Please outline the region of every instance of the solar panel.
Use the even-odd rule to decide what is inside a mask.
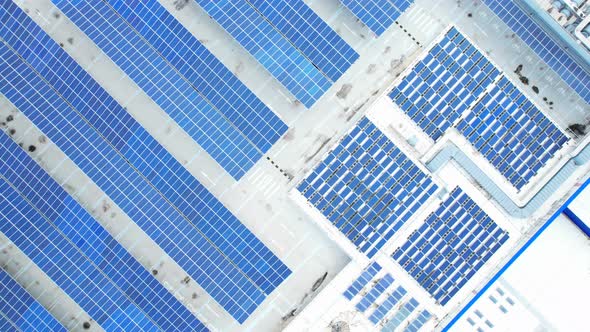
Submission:
[[[3,269],[0,269],[0,331],[65,331],[66,330],[55,318]]]
[[[287,267],[198,181],[158,143],[95,81],[22,11],[17,10],[4,21],[10,28],[10,32],[0,32],[15,50],[44,77],[61,96],[67,96],[67,101],[87,123],[104,138],[164,197],[199,231],[261,288],[267,293],[272,292],[290,273]]]
[[[217,110],[153,49],[142,39],[136,36],[135,32],[106,4],[100,0],[82,1],[54,0],[53,3],[81,29],[96,44],[132,79],[190,136],[234,178],[239,179],[261,158],[262,154],[236,126]]]
[[[329,154],[306,179],[299,184],[298,189],[307,200],[315,207],[362,252],[371,258],[385,243],[429,198],[438,189],[431,179],[424,173],[373,124],[365,117],[357,125]]]
[[[411,332],[417,332],[421,329],[428,319],[430,319],[431,315],[428,311],[424,310],[420,312],[420,313],[416,318],[411,321],[404,331]]]
[[[361,274],[351,285],[343,294],[346,298],[350,300],[360,292],[377,273],[381,270],[381,266],[376,262],[373,262],[365,268]]]
[[[457,128],[489,162],[519,190],[532,179],[554,154],[566,144],[569,139],[540,110],[455,28],[451,28],[443,37],[400,83],[388,96],[431,138],[436,141],[451,127]]]
[[[135,2],[116,0],[108,0],[107,3],[139,34],[186,79],[191,83],[214,108],[226,118],[246,137],[260,150],[265,153],[288,129],[286,124],[267,107],[227,68],[211,53],[161,5],[156,0],[140,1]]]
[[[455,188],[446,200],[440,204],[436,211],[430,214],[420,228],[413,232],[402,246],[395,250],[392,256],[413,278],[441,304],[445,305],[461,288],[489,259],[509,237],[507,232],[502,229],[467,195],[459,188]]]
[[[247,0],[249,4],[264,16],[272,25],[333,82],[337,81],[359,56],[342,38],[311,9],[301,0]]]
[[[133,169],[131,165],[106,142],[86,123],[43,81],[13,53],[3,43],[0,47],[0,91],[43,132],[84,172],[133,220],[201,286],[237,320],[242,323],[266,297],[263,291],[201,234],[152,187]]]
[[[377,307],[370,316],[369,319],[373,324],[377,324],[399,303],[403,297],[407,292],[402,286],[398,286],[382,303],[377,306]]]
[[[566,49],[559,44],[551,34],[547,32],[538,24],[521,8],[512,0],[483,0],[484,4],[505,23],[542,59],[576,92],[588,103],[590,103],[590,73],[587,68],[581,65],[568,53]]]
[[[391,1],[387,0],[341,0],[342,4],[346,7],[365,25],[378,36],[379,36],[388,29],[404,11],[410,6],[413,1],[403,0],[395,0]]]
[[[407,319],[417,306],[418,302],[413,298],[412,298],[402,306],[388,321],[383,327],[381,331],[386,332],[391,332],[395,331],[399,327],[400,327],[403,321]]]
[[[72,282],[87,280],[106,292],[116,284],[118,297],[125,300],[121,301],[121,309],[128,305],[139,311],[153,323],[164,330],[185,329],[194,328],[200,330],[206,330],[202,323],[170,293],[128,252],[106,230],[30,157],[4,133],[0,140],[2,161],[0,162],[1,178],[12,187],[7,192],[17,201],[22,201],[23,205],[35,210],[38,217],[29,221],[37,227],[46,230],[47,240],[58,247],[77,266],[81,268],[81,275],[72,270],[66,268],[67,264],[63,264],[58,255],[52,256],[50,246],[44,247],[48,250],[45,259],[62,267],[64,275]],[[28,228],[23,226],[17,230],[10,228],[6,234],[13,239],[9,234],[17,234],[21,232],[30,238],[34,233],[27,232]],[[42,260],[31,259],[64,289],[68,286],[67,280],[62,285],[43,268]],[[90,304],[78,302],[93,318],[101,318],[92,315]],[[42,250],[44,241],[40,241],[36,243]],[[89,267],[88,272],[84,272],[84,265]],[[110,304],[104,301],[100,306]],[[3,214],[8,218],[10,214]],[[10,200],[9,205],[14,203]]]
[[[243,47],[306,107],[311,107],[333,83],[306,58],[283,36],[277,31],[253,8],[244,0],[227,1],[195,0],[205,11]]]
[[[374,304],[376,299],[383,294],[388,287],[393,283],[394,279],[390,274],[385,274],[382,278],[378,279],[372,287],[359,301],[356,306],[356,309],[361,312],[365,312],[370,306]]]

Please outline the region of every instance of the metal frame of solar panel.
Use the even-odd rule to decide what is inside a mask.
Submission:
[[[407,319],[410,315],[417,307],[419,303],[413,298],[410,298],[407,302],[403,304],[399,310],[391,317],[387,321],[383,327],[381,331],[393,331],[397,329],[405,319]]]
[[[387,296],[383,302],[377,306],[377,307],[369,317],[369,319],[373,324],[377,324],[396,306],[407,293],[407,292],[402,286],[398,286],[391,294]]]
[[[301,0],[246,0],[250,5],[263,15],[274,28],[284,36],[333,82],[337,81],[359,56],[338,34]]]
[[[39,27],[21,11],[15,13],[5,23],[11,22],[10,33],[1,33],[21,56],[39,72],[44,74],[44,78],[63,96],[68,96],[68,102],[73,106],[81,117],[99,133],[163,196],[191,222],[193,226],[202,233],[267,293],[272,292],[285,278],[289,273],[287,267],[251,232],[175,159],[101,87]]]
[[[66,331],[65,327],[52,316],[48,311],[5,271],[0,268],[0,331],[53,331],[57,332]]]
[[[122,321],[113,321],[116,311],[125,312],[132,307],[140,321],[134,321],[130,315],[120,316],[139,327],[153,326],[163,330],[186,329],[206,330],[204,325],[170,293],[87,212],[22,149],[5,134],[0,134],[0,178],[2,185],[3,208],[1,213],[3,221],[2,232],[12,241],[96,321],[104,327],[112,323],[126,329]]]
[[[568,139],[551,120],[546,117],[508,78],[467,39],[453,26],[431,49],[424,59],[420,60],[392,91],[389,96],[433,141],[437,141],[449,127],[455,127],[518,191],[527,184],[557,151],[567,143]]]
[[[108,143],[97,133],[58,95],[19,58],[2,44],[0,48],[1,59],[0,64],[0,91],[43,132],[130,217],[203,288],[239,322],[243,322],[258,306],[267,295],[202,234],[192,227],[184,217],[163,197]]]
[[[423,288],[431,294],[438,303],[445,305],[461,288],[489,259],[501,246],[509,238],[508,233],[501,228],[465,193],[458,187],[451,192],[446,200],[440,204],[436,211],[430,214],[419,228],[410,234],[407,241],[400,247],[395,250],[392,256]]]
[[[309,108],[328,90],[333,83],[298,50],[252,7],[244,0],[237,0],[227,1],[195,0],[196,3],[239,43],[243,47],[305,106]]]
[[[562,47],[551,34],[547,32],[532,18],[513,0],[482,0],[483,3],[496,15],[513,31],[579,95],[584,100],[590,104],[590,73],[588,67],[580,65],[576,59],[569,54],[566,47]]]
[[[439,187],[400,150],[369,120],[365,116],[357,125],[299,185],[297,189],[315,207],[361,251],[371,258],[385,243],[430,197]]]
[[[377,273],[381,270],[381,266],[376,262],[373,262],[365,268],[359,276],[347,289],[343,294],[349,301],[360,292]]]
[[[378,36],[382,35],[396,20],[413,2],[413,0],[341,0],[341,3],[347,8],[365,25]]]
[[[214,107],[173,67],[144,40],[138,36],[113,9],[101,0],[84,1],[52,0],[54,4],[71,20],[108,56],[196,142],[226,171],[236,179],[240,179],[262,156],[262,152],[225,116]]]

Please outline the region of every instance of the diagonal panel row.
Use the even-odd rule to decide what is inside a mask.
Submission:
[[[412,1],[404,0],[341,0],[342,4],[347,8],[365,25],[378,36],[384,33],[408,7],[411,5]]]
[[[42,217],[36,219],[37,227],[51,230],[55,236],[50,238],[47,232],[48,241],[61,244],[59,248],[80,266],[88,266],[90,270],[81,276],[80,280],[96,278],[96,286],[104,289],[115,288],[121,295],[121,310],[126,311],[125,305],[132,305],[162,330],[185,329],[205,330],[205,327],[132,256],[81,206],[28,155],[6,135],[2,134],[0,141],[0,164],[1,176],[21,198],[14,199],[24,201]],[[78,302],[97,322],[108,321],[107,317],[92,316],[93,309],[84,302]],[[69,279],[76,280],[76,274],[62,266]],[[28,235],[26,226],[19,229]],[[47,260],[54,260],[48,251]],[[108,305],[108,303],[97,303],[97,305]],[[66,290],[67,285],[59,285]],[[55,263],[62,264],[56,258]],[[45,271],[51,277],[51,272]],[[16,238],[9,235],[11,240]],[[113,318],[111,313],[109,319]]]
[[[144,40],[139,37],[109,6],[100,0],[84,1],[54,0],[55,5],[79,27],[96,44],[132,79],[185,131],[231,175],[237,180],[261,158],[262,154],[228,119],[221,114],[200,94]]]
[[[3,44],[0,47],[0,91],[18,108],[44,133],[132,219],[202,287],[233,316],[242,323],[265,298],[265,294],[197,230],[175,209],[110,145],[106,142],[82,119],[76,114],[66,102],[16,55]]]
[[[46,331],[61,332],[66,330],[48,311],[27,292],[27,290],[17,283],[7,272],[0,268],[0,331]]]
[[[513,31],[571,87],[576,92],[588,103],[590,103],[590,73],[587,67],[578,64],[577,60],[568,54],[567,49],[559,45],[552,36],[548,33],[538,24],[513,0],[482,0],[483,3],[507,25]]]
[[[107,3],[140,35],[203,96],[215,109],[221,113],[260,150],[264,153],[287,131],[287,126],[228,69],[211,53],[161,5],[156,0],[136,1],[108,0]]]
[[[287,267],[198,181],[158,143],[101,87],[39,27],[20,10],[8,16],[5,24],[9,31],[1,30],[0,35],[38,72],[43,76],[62,97],[106,140],[163,196],[200,232],[262,289],[269,294],[291,273]]]
[[[202,8],[281,83],[306,107],[311,107],[324,93],[331,86],[332,82],[302,54],[251,6],[244,0],[223,0],[219,1],[205,0],[195,0]]]
[[[341,37],[310,8],[301,0],[246,0],[259,12],[284,36],[333,82],[337,81],[359,56]]]

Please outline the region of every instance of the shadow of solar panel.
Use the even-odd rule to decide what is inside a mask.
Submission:
[[[99,0],[81,1],[56,0],[52,2],[117,64],[152,99],[190,136],[234,178],[239,179],[261,158],[262,154],[227,118],[220,113],[171,66],[141,38],[135,37],[135,32],[105,3]]]
[[[249,4],[259,12],[286,38],[333,82],[337,81],[359,56],[343,39],[310,8],[301,0],[247,0]]]
[[[264,154],[288,129],[286,124],[267,107],[227,68],[211,53],[161,5],[156,0],[140,1],[107,0],[113,9],[164,58],[190,82],[217,111],[222,113],[232,124]]]
[[[424,224],[411,234],[403,245],[395,250],[392,256],[413,278],[441,304],[445,305],[464,285],[489,259],[509,237],[507,232],[503,230],[467,195],[458,186],[450,193],[448,198],[440,204],[437,210],[429,215]]]
[[[313,205],[362,252],[371,258],[385,243],[430,197],[437,189],[436,184],[409,159],[373,124],[367,118],[363,118],[351,132],[329,154],[316,168],[311,174],[298,185],[298,189],[307,200]]]
[[[96,312],[91,303],[77,301],[99,324],[111,320],[119,322],[114,316],[166,330],[205,330],[205,326],[170,293],[87,212],[56,182],[4,133],[0,139],[1,171],[1,178],[12,186],[6,191],[12,198],[8,204],[14,204],[13,200],[21,201],[39,216],[31,223],[42,230],[47,230],[47,239],[67,256],[70,262],[66,264],[52,256],[53,251],[47,247],[46,260],[52,260],[62,268],[64,275],[71,282],[92,283],[107,294],[112,287],[113,303],[120,303],[121,307],[107,313],[108,307],[103,308],[106,316],[94,316],[92,311]],[[75,300],[71,293],[67,292],[69,288],[67,279],[61,283],[52,276],[39,261],[29,257]],[[29,228],[24,225],[17,230],[10,228],[10,234],[18,234],[18,230],[33,240],[32,233],[26,233]],[[80,270],[68,268],[70,263],[76,265]],[[124,315],[129,310],[134,311],[134,316]],[[38,241],[38,247],[42,250],[44,241]],[[107,301],[96,305],[113,305]],[[94,294],[88,292],[87,297],[93,298]],[[11,226],[18,227],[18,223]]]
[[[513,31],[542,59],[577,93],[588,103],[590,103],[590,73],[587,68],[579,64],[557,41],[538,24],[521,8],[512,0],[483,0],[481,1],[508,26]]]
[[[16,12],[5,21],[11,23],[11,33],[0,34],[7,37],[11,46],[41,74],[72,105],[81,117],[107,141],[164,197],[198,230],[219,249],[252,280],[267,293],[272,292],[290,273],[289,269],[251,232],[178,162],[139,125],[119,104],[46,34],[20,10]]]
[[[43,81],[17,56],[1,44],[0,49],[0,91],[43,132],[130,217],[203,288],[231,314],[240,322],[244,321],[265,298],[265,294],[200,233],[194,228],[187,224],[186,219],[176,210],[123,158],[86,123]]]
[[[244,0],[221,1],[201,0],[195,0],[205,11],[243,47],[305,106],[309,108],[317,101],[333,83],[327,78],[286,39],[277,31],[256,11]]]
[[[6,272],[0,268],[0,331],[7,331],[67,331],[39,302],[38,302],[20,285]]]

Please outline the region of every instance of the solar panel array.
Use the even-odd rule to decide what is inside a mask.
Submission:
[[[384,332],[392,332],[402,325],[403,320],[404,321],[411,315],[418,305],[418,303],[415,299],[411,298],[408,302],[404,303],[401,307],[387,322],[383,327],[381,331]]]
[[[455,188],[446,200],[440,204],[436,211],[430,214],[422,225],[408,237],[407,241],[400,247],[395,250],[392,256],[421,286],[431,294],[438,303],[445,305],[461,288],[489,259],[509,237],[507,232],[502,229],[466,194],[459,188]]]
[[[378,36],[379,36],[389,28],[396,20],[413,2],[412,0],[341,0],[342,4],[346,7],[365,25]]]
[[[6,134],[0,134],[0,230],[67,294],[100,325],[114,325],[123,330],[140,329],[181,330],[206,330],[205,326],[181,303],[170,293],[56,182]],[[132,316],[126,315],[130,307],[136,313]]]
[[[452,27],[441,41],[434,46],[426,57],[420,61],[390,94],[391,99],[427,134],[436,142],[449,127],[456,127],[496,168],[503,175],[519,190],[526,185],[558,150],[569,140],[539,109],[456,29]]]
[[[5,43],[0,46],[0,51],[5,55],[0,66],[8,80],[0,90],[51,139],[152,238],[174,259],[215,299],[239,321],[243,321],[281,281],[290,274],[288,268],[185,170],[86,74],[29,19],[16,16],[11,18],[14,29],[35,48],[30,49],[24,44],[19,44],[3,29],[3,34],[16,47],[10,50]],[[13,52],[17,48],[30,63],[26,64]],[[43,81],[31,67],[31,63],[44,75]],[[39,61],[34,53],[46,56],[48,61]],[[26,31],[36,32],[32,38],[27,37]],[[52,63],[56,68],[45,67],[45,63]],[[118,179],[116,185],[111,182],[111,178]],[[13,8],[14,13],[25,14]]]
[[[155,1],[141,3],[135,1],[138,12],[130,12],[124,4],[112,1],[119,8],[118,13],[108,4],[100,0],[85,1],[53,0],[54,4],[67,16],[132,79],[187,133],[231,175],[236,179],[240,179],[287,129],[286,125],[267,108],[193,37]],[[120,13],[125,14],[136,29],[132,28]]]
[[[375,325],[382,321],[387,325],[389,321],[396,320],[398,326],[412,314],[419,304],[414,298],[410,297],[406,298],[407,292],[404,287],[396,283],[393,277],[388,273],[380,273],[381,268],[378,263],[372,262],[362,271],[360,275],[343,294],[349,300],[355,304],[356,310],[362,313]],[[422,311],[429,315],[421,318],[420,315],[413,320],[409,322],[409,324],[419,320],[423,320],[422,325],[430,317],[428,311]]]
[[[424,173],[371,122],[365,117],[357,125],[329,154],[306,179],[299,184],[298,189],[307,200],[315,207],[362,252],[371,258],[385,243],[430,197],[438,188],[431,178]]]
[[[350,65],[359,56],[344,41],[315,15],[302,1],[270,0],[264,2],[240,0],[228,1],[195,0],[204,10],[304,105],[310,107],[328,90],[333,83]],[[337,69],[338,63],[345,66]]]
[[[563,47],[522,9],[517,4],[515,0],[482,0],[485,5],[504,22],[542,59],[575,91],[588,103],[590,103],[590,73],[587,68],[579,64],[573,56],[569,55],[567,49]]]
[[[289,41],[333,82],[337,81],[359,56],[342,38],[309,7],[301,0],[247,0],[249,4],[265,17],[267,21]]]
[[[4,270],[0,268],[0,330],[4,331],[67,331],[39,302],[38,302]]]
[[[424,310],[420,312],[420,313],[416,318],[411,321],[404,331],[411,332],[417,332],[423,327],[426,322],[431,316],[431,315],[428,311]]]

